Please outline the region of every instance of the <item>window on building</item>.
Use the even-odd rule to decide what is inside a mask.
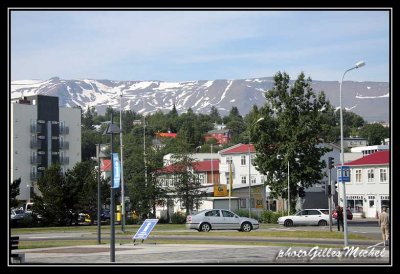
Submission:
[[[239,201],[240,205],[240,208],[246,208],[246,199],[241,198]]]
[[[226,180],[226,184],[229,185],[230,183],[229,178],[229,174],[227,171],[225,174]]]
[[[387,169],[380,169],[380,182],[387,182]]]
[[[256,184],[256,176],[251,176],[251,183],[252,185]]]
[[[384,207],[388,208],[388,211],[390,207],[390,197],[387,195],[382,195],[380,196],[381,204],[381,208]],[[389,210],[388,212],[389,214]]]
[[[243,175],[241,177],[241,182],[242,184],[246,184],[247,182],[247,176]]]
[[[355,169],[356,179],[356,183],[361,183],[362,181],[362,171],[361,169],[357,169],[356,171]]]
[[[368,182],[374,182],[374,169],[368,169]]]
[[[241,163],[242,167],[244,165],[246,165],[246,155],[242,155],[241,158]]]
[[[266,199],[266,206],[267,210],[276,211],[276,204],[277,204],[276,200],[271,197],[268,196]]]
[[[347,196],[347,205],[349,208],[351,212],[356,213],[362,213],[363,211],[363,200],[361,195],[354,195],[350,196]]]
[[[253,154],[251,154],[251,165],[254,165],[255,155]]]
[[[233,157],[229,156],[227,157],[226,158],[226,164],[231,164],[232,162],[232,158]]]

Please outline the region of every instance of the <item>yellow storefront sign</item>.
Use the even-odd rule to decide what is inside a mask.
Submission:
[[[224,197],[228,196],[228,194],[227,185],[215,185],[214,188],[214,197]]]
[[[263,199],[261,195],[254,195],[254,198],[256,202],[256,208],[263,208]]]

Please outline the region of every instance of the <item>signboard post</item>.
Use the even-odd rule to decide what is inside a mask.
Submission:
[[[118,153],[113,153],[113,158],[112,156],[113,162],[113,168],[114,176],[112,188],[119,188],[120,184],[120,162],[118,157]]]
[[[139,229],[133,237],[133,241],[135,244],[136,239],[141,239],[143,244],[143,241],[147,238],[158,221],[158,219],[146,219]]]
[[[338,182],[350,182],[350,167],[348,166],[340,166],[338,169]],[[342,179],[342,175],[343,173],[343,177]],[[342,169],[344,170],[341,170]]]

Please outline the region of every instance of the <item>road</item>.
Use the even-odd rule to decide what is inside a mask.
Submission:
[[[147,265],[162,264],[200,264],[248,264],[252,265],[265,264],[338,264],[390,264],[390,251],[379,244],[380,234],[378,227],[370,224],[354,224],[349,225],[349,232],[373,236],[372,240],[365,241],[357,240],[349,240],[349,247],[359,248],[358,253],[353,253],[351,257],[346,255],[343,247],[343,239],[298,239],[288,238],[248,237],[244,232],[237,232],[237,237],[218,236],[218,238],[212,236],[213,232],[183,235],[174,235],[159,233],[152,235],[142,244],[118,244],[122,240],[131,240],[133,235],[121,234],[116,231],[116,264],[143,264]],[[109,244],[83,246],[28,249],[18,251],[26,254],[26,264],[64,264],[68,266],[78,264],[110,264],[110,248]],[[19,238],[24,241],[81,240],[97,240],[97,232],[60,232],[58,233],[49,233],[23,234]],[[303,230],[314,231],[329,230],[329,227],[275,227],[266,229],[262,231],[278,231]],[[176,240],[180,242],[187,240],[201,240],[204,244],[158,244],[157,241],[162,239]],[[372,249],[375,252],[380,252],[378,256],[372,257],[352,256]],[[246,241],[246,244],[232,245],[216,244],[216,240],[223,242]],[[106,241],[109,237],[109,230],[102,228],[102,239]],[[314,248],[321,256],[311,259],[311,252]],[[268,246],[259,246],[254,243],[268,242]],[[328,254],[336,254],[341,254],[340,259]],[[337,248],[324,248],[325,245],[337,246]],[[292,254],[307,254],[301,257]],[[305,247],[306,244],[315,247]],[[297,244],[291,247],[290,243]],[[188,230],[178,230],[182,232]]]

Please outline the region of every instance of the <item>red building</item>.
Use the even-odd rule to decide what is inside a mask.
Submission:
[[[210,140],[211,139],[216,139],[218,145],[219,144],[226,144],[230,142],[231,138],[231,133],[229,129],[222,129],[220,130],[213,130],[208,132],[204,137],[206,142]]]

